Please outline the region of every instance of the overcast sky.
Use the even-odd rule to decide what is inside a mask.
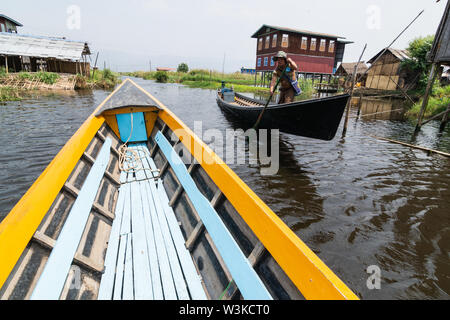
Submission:
[[[346,46],[344,62],[356,62],[366,42],[368,46],[362,60],[368,60],[380,50],[389,44],[411,21],[422,10],[426,10],[392,47],[404,49],[413,38],[435,33],[447,1],[425,0],[319,0],[298,1],[250,0],[131,0],[123,1],[89,0],[55,1],[16,0],[2,1],[1,12],[25,25],[18,32],[26,34],[54,36],[64,36],[72,40],[87,41],[94,53],[100,52],[98,64],[103,67],[104,62],[115,71],[147,70],[156,67],[176,67],[181,62],[187,62],[190,68],[203,68],[221,71],[225,60],[225,72],[237,71],[241,67],[255,67],[256,39],[250,38],[263,24],[288,27],[339,35],[355,43]]]

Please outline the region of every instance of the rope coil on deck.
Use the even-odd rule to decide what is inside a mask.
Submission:
[[[148,170],[152,173],[154,172],[158,172],[157,176],[153,176],[153,180],[159,178],[159,174],[160,170],[159,169],[153,170],[149,168],[144,168],[142,161],[142,157],[133,148],[129,148],[127,144],[131,138],[133,131],[133,113],[131,113],[131,128],[129,136],[127,140],[120,146],[118,150],[119,156],[119,167],[120,171],[131,172],[136,172],[140,170]],[[124,163],[127,162],[127,166],[125,169]]]

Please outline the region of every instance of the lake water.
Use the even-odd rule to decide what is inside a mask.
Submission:
[[[275,176],[262,176],[257,166],[247,164],[230,166],[307,245],[357,294],[364,299],[449,299],[450,292],[450,159],[445,157],[374,139],[372,135],[398,140],[450,153],[450,125],[442,134],[438,133],[439,122],[428,123],[415,138],[411,140],[414,124],[403,120],[403,102],[386,100],[362,99],[360,118],[356,118],[359,100],[354,99],[345,139],[341,137],[343,121],[333,141],[321,141],[280,133],[280,168]],[[3,143],[0,153],[0,220],[2,220],[66,142],[109,92],[97,90],[31,98],[20,102],[10,102],[0,106],[0,138]],[[214,90],[193,89],[177,84],[161,84],[140,79],[133,80],[158,98],[192,129],[195,121],[202,121],[203,130],[214,128],[222,131],[236,127],[236,123],[221,112],[216,103]],[[365,270],[372,265],[378,266],[381,272],[381,288],[369,290],[366,283],[369,275]]]

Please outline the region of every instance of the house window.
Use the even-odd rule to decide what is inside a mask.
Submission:
[[[282,41],[281,46],[285,48],[289,47],[288,46],[289,38],[288,39],[288,34],[283,34],[282,37]]]
[[[263,38],[259,38],[258,43],[258,50],[261,50],[262,48],[262,46]]]
[[[315,51],[316,49],[317,39],[315,38],[311,38],[310,49],[311,51]]]
[[[274,34],[272,38],[272,47],[276,47],[277,45],[277,34]]]
[[[257,66],[260,67],[261,65],[261,58],[258,58],[257,61]]]
[[[334,40],[330,40],[329,45],[328,52],[334,52],[335,45],[335,41]]]
[[[326,41],[325,39],[321,39],[320,41],[320,45],[319,50],[320,51],[324,52],[325,50],[326,45]]]
[[[270,66],[274,66],[275,64],[273,59],[273,55],[270,59]]]
[[[268,57],[264,57],[264,66],[267,66],[268,64]]]
[[[301,49],[306,50],[307,48],[307,37],[302,37],[301,42]]]
[[[268,49],[270,44],[270,36],[266,36],[265,47],[265,49]]]

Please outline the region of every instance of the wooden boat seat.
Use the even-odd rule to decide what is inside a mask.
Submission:
[[[206,299],[206,295],[190,255],[185,246],[182,234],[174,214],[168,203],[168,199],[161,181],[157,176],[156,167],[145,144],[134,144],[129,147],[139,158],[134,160],[141,163],[136,170],[125,171],[121,172],[121,185],[115,215],[105,259],[105,270],[100,283],[99,299],[171,299]],[[129,159],[125,164],[125,169],[137,164]]]

